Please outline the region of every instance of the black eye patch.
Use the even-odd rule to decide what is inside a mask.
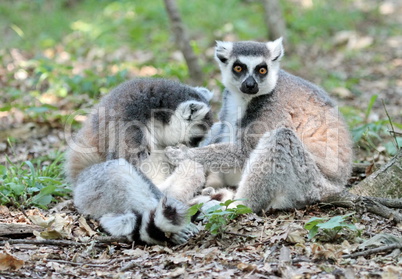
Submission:
[[[261,78],[266,76],[268,73],[268,67],[266,63],[264,62],[263,62],[259,64],[255,67],[254,72],[257,76],[261,77]]]
[[[232,66],[232,70],[233,74],[237,77],[239,77],[247,73],[247,66],[239,61],[240,60],[236,60],[233,64]]]

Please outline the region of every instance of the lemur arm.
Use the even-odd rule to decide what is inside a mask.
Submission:
[[[184,160],[189,159],[199,163],[207,170],[213,171],[216,170],[229,170],[238,167],[242,168],[250,152],[246,147],[231,143],[219,143],[217,144],[212,144],[204,147],[194,148],[187,148],[186,146],[172,147],[165,148],[166,155],[172,164],[177,165]]]

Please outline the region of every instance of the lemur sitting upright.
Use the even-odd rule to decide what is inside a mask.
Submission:
[[[102,99],[94,109],[73,141],[69,142],[70,149],[67,154],[66,167],[67,177],[74,187],[74,203],[79,212],[99,220],[102,227],[113,236],[126,236],[131,239],[138,240],[149,244],[171,242],[179,244],[184,242],[198,230],[195,225],[189,223],[186,203],[205,184],[205,175],[202,165],[188,160],[174,170],[164,155],[164,149],[170,145],[183,144],[195,147],[204,137],[212,124],[212,118],[208,101],[212,98],[212,93],[204,88],[187,86],[180,83],[162,79],[143,79],[131,80],[118,86]]]
[[[348,129],[334,104],[324,90],[309,82],[280,69],[280,61],[284,52],[281,38],[271,42],[264,43],[247,41],[241,42],[217,42],[215,56],[221,70],[222,81],[226,88],[223,93],[223,102],[218,123],[213,126],[208,146],[197,148],[167,148],[167,155],[172,163],[176,164],[186,159],[190,159],[202,164],[209,172],[219,172],[225,185],[238,186],[234,199],[240,199],[255,212],[271,209],[299,208],[321,200],[330,195],[342,191],[351,172],[352,154],[352,144]]]

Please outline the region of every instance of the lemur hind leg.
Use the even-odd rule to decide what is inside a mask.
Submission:
[[[300,208],[319,200],[324,196],[339,189],[328,181],[321,172],[314,161],[312,156],[304,147],[302,142],[292,130],[287,128],[279,128],[263,135],[256,148],[251,154],[245,168],[236,194],[234,199],[244,199],[243,203],[248,206],[255,212],[260,212],[262,210],[277,209]]]

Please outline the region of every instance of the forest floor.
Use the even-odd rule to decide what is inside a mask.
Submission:
[[[264,216],[248,214],[232,221],[223,233],[216,236],[203,229],[203,223],[198,223],[201,232],[187,243],[179,246],[143,246],[99,239],[103,234],[95,221],[85,219],[79,215],[68,200],[50,210],[34,209],[20,210],[0,206],[0,278],[348,278],[402,278],[402,261],[401,250],[397,248],[378,252],[372,248],[388,245],[402,240],[402,226],[391,221],[365,212],[351,212],[346,209],[317,205],[301,210],[274,213]],[[402,124],[402,35],[369,37],[358,32],[344,32],[334,37],[333,43],[346,51],[338,52],[322,52],[318,46],[311,48],[299,47],[292,50],[299,56],[303,66],[301,70],[291,72],[325,87],[325,76],[315,74],[325,72],[342,76],[345,81],[355,78],[354,92],[342,86],[334,88],[329,92],[342,108],[354,108],[364,114],[371,96],[378,95],[378,100],[383,100],[388,113],[394,122]],[[5,154],[12,156],[19,162],[54,151],[66,151],[63,124],[24,123],[24,115],[13,114],[12,116],[0,111],[1,121],[10,127],[14,136],[20,140],[11,149],[0,133],[0,164],[6,163]],[[308,239],[308,231],[303,227],[311,217],[331,217],[353,213],[351,221],[359,231],[342,230],[328,241],[322,238]],[[380,165],[389,159],[384,153],[385,146],[377,141],[376,150],[370,152],[356,147],[356,160]],[[402,24],[402,4],[398,1],[384,2],[393,4],[391,14],[384,5],[383,11],[390,22]],[[377,101],[367,116],[374,122],[387,117],[382,103]],[[13,53],[13,59],[24,59],[23,53]],[[365,174],[357,174],[352,181],[364,179]],[[6,227],[11,231],[3,232],[7,224],[18,224],[15,228]],[[211,82],[210,87],[218,92],[216,84]],[[0,69],[0,78],[5,77],[4,69]],[[358,251],[367,251],[359,256]],[[353,55],[347,55],[348,51],[353,51]],[[286,69],[286,55],[283,63]]]

